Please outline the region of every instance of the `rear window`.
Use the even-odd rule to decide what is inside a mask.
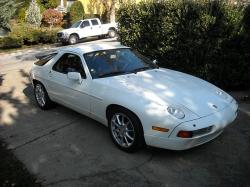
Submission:
[[[91,20],[91,22],[93,26],[98,25],[98,21],[95,19],[93,20]]]
[[[49,61],[55,56],[57,55],[57,53],[54,53],[50,54],[42,58],[33,64],[40,66],[43,66],[44,65]]]

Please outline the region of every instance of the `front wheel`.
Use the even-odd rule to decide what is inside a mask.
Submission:
[[[70,35],[69,40],[69,44],[72,45],[77,43],[79,39],[77,35],[73,34],[74,35]]]
[[[109,129],[111,137],[114,143],[122,150],[128,152],[133,152],[139,149],[144,144],[143,131],[141,124],[138,118],[131,112],[127,110],[118,108],[113,111],[109,114],[109,120],[108,118],[109,124]]]

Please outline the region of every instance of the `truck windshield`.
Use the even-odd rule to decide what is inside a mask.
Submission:
[[[81,23],[81,21],[79,21],[75,23],[71,26],[71,28],[75,28],[79,27],[79,26]]]
[[[136,73],[141,71],[145,71],[150,69],[159,68],[152,61],[141,55],[127,48],[118,48],[120,49],[105,50],[88,53],[84,54],[84,57],[90,72],[93,79],[119,75],[123,74]]]

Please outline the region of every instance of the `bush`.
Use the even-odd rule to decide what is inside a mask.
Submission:
[[[44,6],[46,9],[50,9],[51,7],[51,9],[56,8],[59,4],[60,6],[60,0],[41,0],[41,2]]]
[[[8,36],[8,37],[1,38],[0,41],[0,48],[6,49],[15,48],[22,47],[23,43],[23,42],[22,38],[12,37]]]
[[[63,14],[60,12],[56,10],[52,9],[48,9],[44,11],[43,16],[43,20],[42,18],[43,23],[47,26],[50,26],[51,29],[53,26],[60,26],[62,23],[63,18]]]
[[[25,14],[27,10],[27,8],[25,7],[23,7],[19,9],[17,14],[16,19],[19,23],[21,23],[25,22]]]
[[[18,25],[13,25],[13,27],[12,31],[7,37],[1,38],[0,43],[0,48],[15,48],[20,47],[24,44],[25,45],[44,44],[55,43],[56,41],[56,33],[58,32],[59,28],[52,29],[44,28],[36,28],[28,26],[24,24],[16,24]]]
[[[82,3],[79,1],[75,1],[77,2],[74,2],[70,8],[69,15],[69,19],[71,24],[72,24],[82,19],[84,19],[84,11]]]
[[[32,1],[31,1],[29,6],[26,12],[25,18],[26,22],[32,25],[39,26],[41,25],[42,15],[40,13],[40,8],[38,4],[37,5],[36,0]]]
[[[217,85],[226,89],[250,89],[250,78],[249,74],[250,68],[249,48],[250,48],[249,38],[242,24],[242,20],[247,19],[246,12],[244,17],[244,8],[239,6],[232,5],[219,1],[184,1],[178,0],[176,1],[169,1],[157,3],[153,2],[142,2],[138,4],[124,4],[118,11],[117,17],[119,24],[119,31],[121,43],[129,46],[150,57],[159,61],[161,66],[192,74],[212,82]]]

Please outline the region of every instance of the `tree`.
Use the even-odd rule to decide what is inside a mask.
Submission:
[[[9,21],[15,12],[16,10],[16,8],[18,4],[16,4],[15,0],[1,0],[0,3],[0,28],[2,28],[10,30],[9,23]]]
[[[79,1],[75,1],[77,2],[74,2],[70,8],[69,15],[70,22],[73,23],[80,20],[84,18],[84,9],[82,3]]]
[[[25,20],[29,23],[36,26],[40,26],[42,18],[42,16],[40,12],[40,9],[37,3],[36,4],[36,0],[32,0],[27,11],[26,12]]]
[[[44,11],[43,16],[43,21],[45,24],[50,26],[50,30],[54,25],[60,25],[62,22],[63,18],[63,14],[60,12],[56,10],[52,9],[48,9]]]
[[[117,0],[101,0],[101,3],[102,1],[104,8],[105,6],[106,14],[106,20],[111,22],[115,22],[115,11]]]

